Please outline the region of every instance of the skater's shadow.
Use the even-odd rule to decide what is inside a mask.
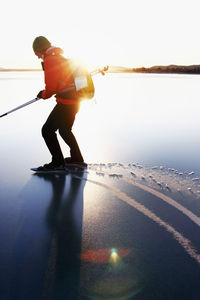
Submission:
[[[52,234],[52,242],[50,252],[47,274],[45,283],[45,287],[43,295],[43,299],[79,299],[80,265],[81,248],[82,234],[83,204],[83,192],[86,180],[86,174],[81,171],[76,171],[75,174],[70,172],[67,176],[59,175],[55,177],[49,176],[45,176],[45,180],[51,181],[52,189],[52,197],[46,216],[46,222]]]
[[[11,268],[12,276],[11,274],[10,290],[8,299],[18,299],[22,300],[27,299],[53,299],[79,299],[80,261],[82,234],[83,204],[83,192],[86,181],[87,173],[82,171],[75,171],[64,174],[40,174],[34,175],[24,188],[20,195],[21,205],[16,232],[15,242],[13,246],[13,252]]]

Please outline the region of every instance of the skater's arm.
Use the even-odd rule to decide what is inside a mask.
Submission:
[[[60,69],[60,62],[59,62],[57,57],[53,56],[49,56],[51,57],[47,57],[44,62],[44,67],[45,85],[45,89],[42,93],[42,97],[43,99],[47,99],[51,97],[52,95],[56,94],[57,90],[58,82],[60,74],[59,75]]]

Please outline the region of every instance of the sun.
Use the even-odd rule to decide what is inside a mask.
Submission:
[[[76,47],[75,47],[74,51],[71,51],[71,58],[74,58],[85,66],[90,69],[94,69],[102,66],[107,63],[105,62],[107,61],[106,57],[99,55],[99,52],[95,51],[88,46],[85,46],[80,48]]]
[[[105,47],[105,41],[102,42],[100,38],[94,34],[93,34],[91,39],[91,33],[86,37],[82,37],[82,36],[77,39],[73,37],[72,39],[71,37],[71,42],[67,41],[63,41],[62,40],[63,44],[64,55],[78,60],[84,64],[84,65],[90,69],[102,67],[105,65],[108,65],[113,54],[109,50],[109,48]]]

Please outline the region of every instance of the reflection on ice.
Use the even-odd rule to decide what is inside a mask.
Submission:
[[[80,273],[80,260],[82,233],[83,201],[83,192],[85,184],[85,180],[81,180],[74,177],[70,173],[65,175],[45,174],[40,174],[34,175],[20,193],[21,203],[21,209],[19,213],[19,219],[18,226],[13,248],[12,266],[11,271],[12,276],[11,285],[11,299],[40,299],[42,294],[44,299],[59,299],[63,298],[68,299],[78,299],[79,295]],[[83,178],[83,172],[76,172],[79,177]]]

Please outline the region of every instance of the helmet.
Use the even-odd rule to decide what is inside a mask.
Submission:
[[[37,36],[33,42],[33,48],[34,52],[40,52],[42,53],[50,47],[51,47],[51,43],[48,40],[48,39],[43,36],[39,36],[38,38]]]

